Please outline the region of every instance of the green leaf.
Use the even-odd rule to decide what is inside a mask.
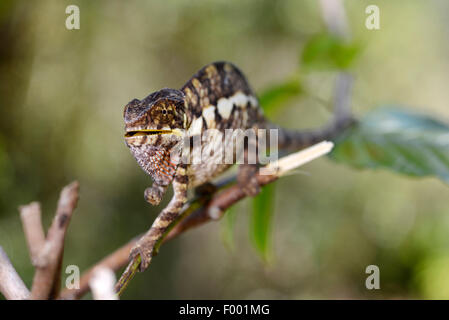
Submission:
[[[359,46],[352,42],[348,42],[341,38],[330,34],[322,34],[312,38],[306,43],[301,56],[301,62],[306,68],[313,69],[327,70],[330,69],[346,69],[350,67],[360,51]]]
[[[274,86],[262,92],[259,96],[259,101],[264,111],[267,116],[272,116],[281,106],[286,104],[290,99],[297,97],[303,92],[301,84],[299,77],[297,77],[288,80],[283,83]]]
[[[346,131],[336,142],[336,146],[331,154],[331,158],[360,168],[385,168],[411,176],[426,176],[433,175],[438,177],[449,184],[449,125],[428,116],[401,109],[390,107],[377,109],[366,116],[354,127]]]
[[[271,231],[272,220],[274,208],[275,183],[272,183],[263,187],[259,195],[256,196],[253,200],[253,210],[250,222],[250,232],[252,243],[256,250],[265,261],[268,261],[270,257]]]

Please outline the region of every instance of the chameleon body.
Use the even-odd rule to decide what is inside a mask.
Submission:
[[[143,170],[153,178],[153,186],[145,190],[145,200],[156,206],[160,202],[168,186],[173,184],[174,196],[155,220],[151,228],[137,243],[131,253],[131,257],[141,256],[140,271],[146,270],[152,258],[155,245],[178,215],[187,199],[187,190],[206,183],[229,168],[232,164],[214,163],[212,155],[203,157],[200,163],[190,164],[182,163],[180,152],[175,150],[186,141],[179,133],[184,129],[188,139],[203,134],[209,129],[215,129],[222,133],[227,129],[278,129],[278,144],[281,149],[297,150],[328,138],[331,132],[326,130],[305,132],[290,131],[279,128],[266,120],[255,95],[241,71],[230,62],[216,62],[203,67],[179,90],[165,88],[151,94],[142,100],[134,99],[126,105],[124,110],[125,130],[125,142]],[[237,181],[246,194],[253,196],[259,192],[259,187],[255,178],[257,164],[244,163],[239,165]],[[212,140],[206,138],[202,143],[207,145]]]

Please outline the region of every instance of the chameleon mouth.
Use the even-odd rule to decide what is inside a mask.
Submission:
[[[139,130],[129,131],[124,134],[125,138],[140,136],[156,135],[165,134],[171,134],[174,132],[171,130],[157,130],[145,129],[141,129],[143,130]]]

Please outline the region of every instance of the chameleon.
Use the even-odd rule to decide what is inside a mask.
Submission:
[[[138,271],[144,271],[149,265],[154,254],[155,246],[178,216],[187,200],[187,190],[206,184],[233,165],[228,163],[215,163],[212,159],[213,155],[202,157],[200,163],[185,163],[181,161],[178,149],[186,144],[189,138],[200,136],[208,130],[213,129],[223,132],[227,129],[278,129],[278,149],[298,150],[324,140],[332,139],[335,129],[331,127],[316,130],[304,131],[289,130],[278,127],[265,118],[256,96],[243,73],[234,64],[227,62],[214,62],[203,67],[195,74],[179,89],[165,88],[150,94],[142,100],[134,99],[125,106],[124,111],[125,132],[124,137],[126,144],[142,169],[152,177],[153,185],[144,191],[144,199],[152,205],[159,205],[170,183],[175,193],[168,204],[155,219],[151,227],[134,246],[129,257],[134,258],[140,255],[141,261]],[[237,183],[248,196],[258,195],[260,188],[255,177],[259,164],[247,161],[248,143],[243,147],[244,162],[238,165]],[[202,147],[206,147],[210,140],[201,140]]]

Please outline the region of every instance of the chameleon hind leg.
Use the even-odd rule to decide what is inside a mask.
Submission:
[[[237,182],[239,186],[246,195],[253,197],[257,195],[260,191],[260,187],[257,180],[256,175],[259,169],[258,161],[257,148],[257,135],[249,138],[244,145],[243,156],[243,163],[239,165],[237,177]],[[255,131],[257,134],[257,128],[253,128]]]
[[[136,244],[131,251],[130,255],[133,259],[139,255],[141,256],[140,270],[142,273],[149,265],[155,252],[155,248],[173,223],[178,217],[181,210],[187,199],[187,193],[188,177],[186,173],[186,168],[182,166],[178,167],[178,168],[173,181],[173,185],[174,193],[173,197],[169,203],[156,218],[148,232],[138,240]]]

